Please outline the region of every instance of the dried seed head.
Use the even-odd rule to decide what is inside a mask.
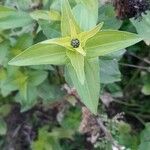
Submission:
[[[73,46],[73,48],[78,48],[80,44],[80,41],[77,39],[72,39],[71,42],[71,46]]]
[[[134,18],[132,17],[136,18],[134,19],[140,18],[142,17],[142,13],[146,14],[146,11],[149,10],[150,10],[150,0],[113,0],[114,6],[116,10],[117,16],[120,19]]]

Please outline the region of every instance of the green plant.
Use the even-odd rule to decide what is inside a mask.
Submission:
[[[131,15],[128,9],[121,12],[127,17],[121,20],[117,18],[120,8],[118,4],[115,10],[113,3],[104,4],[105,0],[5,0],[1,0],[0,3],[0,149],[16,149],[20,150],[43,149],[54,149],[69,150],[78,149],[83,150],[87,149],[98,150],[126,149],[130,150],[145,149],[149,149],[149,141],[150,103],[149,99],[150,91],[150,63],[149,59],[150,55],[150,41],[150,11],[144,8],[144,11],[137,11],[139,7],[133,7],[136,3],[128,0],[124,1],[127,5],[132,3],[131,10]],[[13,58],[14,65],[8,65],[8,62]],[[140,3],[140,8],[143,7],[143,1],[135,0]],[[82,104],[84,103],[92,112],[92,113]],[[133,44],[143,39],[140,43]],[[113,1],[116,2],[122,2],[119,0]],[[137,15],[131,19],[132,15]],[[80,60],[76,58],[84,58]]]
[[[14,58],[8,63],[11,65],[21,66],[38,65],[48,64],[57,65],[65,65],[65,75],[66,81],[73,83],[77,91],[81,98],[81,101],[90,109],[92,113],[97,114],[97,110],[99,97],[100,88],[99,67],[99,57],[101,57],[117,51],[132,45],[142,40],[138,35],[132,33],[114,30],[102,30],[103,22],[96,26],[97,22],[97,12],[98,8],[97,1],[89,1],[87,8],[92,11],[91,15],[92,19],[83,12],[84,16],[80,16],[78,12],[82,11],[86,11],[85,5],[86,1],[81,1],[80,5],[78,5],[72,10],[69,4],[68,0],[61,0],[61,33],[62,37],[50,39],[39,43],[32,46]],[[72,45],[73,39],[77,39],[78,45]],[[90,5],[92,5],[93,9]],[[83,19],[86,18],[86,20]]]

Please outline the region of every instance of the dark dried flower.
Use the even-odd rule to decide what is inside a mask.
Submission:
[[[72,39],[71,42],[71,46],[72,44],[73,48],[78,48],[80,44],[80,41],[77,39]]]
[[[113,0],[113,2],[117,15],[118,18],[123,20],[124,19],[132,18],[134,17],[135,19],[143,17],[142,16],[142,14],[146,14],[146,11],[149,10],[150,10],[150,0]]]

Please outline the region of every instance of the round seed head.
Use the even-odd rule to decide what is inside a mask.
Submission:
[[[71,46],[73,46],[73,48],[78,48],[80,44],[80,41],[77,39],[72,39],[71,42]]]

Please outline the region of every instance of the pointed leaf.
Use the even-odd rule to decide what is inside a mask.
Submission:
[[[47,78],[48,74],[46,71],[31,71],[30,70],[29,75],[28,81],[31,86],[38,86],[39,85]]]
[[[58,45],[51,44],[47,44],[39,43],[35,45],[34,45],[23,52],[14,58],[9,62],[10,65],[21,66],[35,65],[48,64],[60,65],[65,63],[66,59],[65,48]]]
[[[0,36],[0,43],[3,42],[4,39]]]
[[[7,132],[7,125],[5,121],[4,122],[4,118],[3,120],[1,116],[0,121],[0,136],[2,136],[6,134]]]
[[[0,43],[0,65],[4,65],[5,63],[6,62],[7,62],[8,51],[9,49],[8,50],[9,47],[8,42],[4,42]]]
[[[75,21],[74,16],[73,16],[71,8],[69,3],[68,0],[61,0],[61,14],[62,12],[61,21],[61,28],[62,36],[70,36],[71,34],[71,27],[69,21],[70,20],[72,21],[75,27],[77,32],[79,31],[79,28]]]
[[[81,46],[81,45],[77,48],[74,49],[81,54],[81,55],[86,56],[86,54],[84,50]]]
[[[15,45],[16,50],[17,49],[19,49],[23,50],[28,48],[28,47],[32,46],[33,42],[33,36],[31,34],[27,33],[23,34],[22,34],[17,41]]]
[[[73,9],[73,13],[77,22],[79,26],[83,31],[87,31],[91,29],[96,26],[98,18],[98,1],[96,0],[76,0],[79,4],[76,5]]]
[[[32,12],[31,11],[30,15],[33,19],[37,20],[37,21],[41,19],[44,20],[48,20],[49,21],[53,20],[58,21],[60,20],[60,16],[59,12],[58,12],[54,10],[49,11],[43,10],[37,10]]]
[[[70,26],[71,38],[73,39],[78,37],[78,36],[77,32],[76,27],[71,19],[69,21]]]
[[[19,27],[23,27],[23,26],[31,24],[33,20],[28,13],[14,10],[13,9],[1,6],[0,7],[0,29],[9,29]]]
[[[15,101],[20,103],[21,105],[21,112],[27,111],[28,110],[32,108],[33,106],[34,105],[35,105],[37,98],[37,93],[38,95],[37,90],[37,88],[29,85],[27,84],[23,86],[26,86],[21,90],[25,90],[23,91],[22,92],[24,93],[21,93],[21,91],[16,95],[15,100]],[[27,94],[25,96],[25,97],[21,94]]]
[[[95,28],[94,28],[89,31],[85,32],[81,32],[79,35],[79,36],[81,40],[82,46],[84,47],[87,40],[94,36],[95,35],[99,32],[103,25],[103,23],[98,24]]]
[[[15,10],[7,7],[1,6],[0,7],[0,18],[6,17],[10,15],[11,13],[15,12]]]
[[[93,58],[95,59],[86,60],[85,63],[85,70],[86,74],[85,75],[85,79],[84,84],[81,84],[78,79],[76,73],[71,64],[67,64],[67,73],[69,73],[69,75],[78,93],[81,98],[81,100],[92,113],[97,114],[97,110],[99,98],[100,87],[99,70],[99,63],[98,58]]]
[[[101,6],[100,5],[99,11],[98,22],[104,22],[103,30],[104,29],[112,29],[116,30],[120,28],[122,24],[123,20],[118,19],[116,16],[116,12],[115,12],[113,4],[109,3]]]
[[[68,48],[73,51],[73,49],[70,43],[71,42],[71,38],[69,37],[65,37],[61,38],[55,38],[48,40],[46,40],[40,43],[45,44],[54,44],[62,46]]]
[[[28,99],[28,91],[27,93],[28,89],[28,83],[25,79],[24,83],[22,80],[22,84],[21,82],[19,89],[20,93],[20,95],[23,99],[27,101]]]
[[[87,56],[91,58],[94,57],[100,56],[104,56],[105,55],[122,49],[130,46],[142,40],[138,35],[132,33],[120,31],[110,30],[103,30],[105,31],[101,31],[98,33],[93,37],[87,41],[85,48],[87,52]]]
[[[78,78],[78,79],[81,83],[82,85],[84,82],[85,77],[84,68],[84,55],[83,57],[80,53],[76,52],[67,51],[67,55],[69,58],[73,67],[76,72],[76,74]]]
[[[140,145],[138,146],[138,150],[149,150],[150,144],[150,123],[146,123],[145,125],[145,129],[140,133]]]
[[[116,59],[100,59],[100,67],[101,65],[100,70],[100,75],[101,83],[107,84],[109,83],[113,83],[117,81],[120,81],[121,79],[121,74],[119,70],[119,67],[118,63]]]
[[[135,18],[130,19],[133,24],[134,25],[136,29],[138,34],[143,38],[144,38],[144,40],[149,46],[150,44],[150,11],[146,11],[148,12],[146,14],[142,14],[142,19],[140,21],[137,19],[133,19]]]
[[[41,29],[44,34],[48,39],[60,37],[61,36],[60,29],[60,22],[56,21],[58,22],[54,21],[52,21],[50,22],[46,20],[38,20],[38,24],[40,25]]]
[[[64,37],[62,38],[56,38],[48,40],[46,40],[40,43],[45,44],[54,44],[62,46],[71,51],[76,51],[83,55],[84,57],[86,54],[82,47],[81,48],[81,44],[78,48],[73,48],[71,45],[71,38],[69,37]]]

